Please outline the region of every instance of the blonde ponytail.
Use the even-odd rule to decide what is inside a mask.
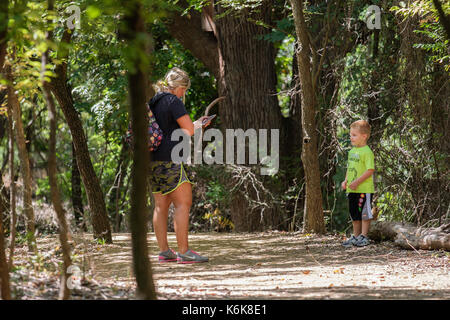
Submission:
[[[175,67],[166,72],[164,79],[158,80],[154,87],[156,92],[167,92],[175,89],[178,87],[183,87],[188,89],[190,86],[190,80],[188,74],[183,70],[179,68]]]

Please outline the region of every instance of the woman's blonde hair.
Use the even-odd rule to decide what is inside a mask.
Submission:
[[[177,67],[174,67],[167,72],[164,79],[157,81],[154,87],[157,92],[167,92],[175,89],[178,87],[183,87],[189,89],[191,83],[188,74],[183,70]]]

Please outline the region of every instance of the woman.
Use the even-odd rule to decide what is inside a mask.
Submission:
[[[174,130],[181,128],[187,135],[192,136],[196,128],[201,128],[203,119],[208,117],[202,117],[193,123],[190,118],[183,103],[186,92],[190,86],[190,80],[186,72],[178,68],[172,68],[166,75],[164,79],[159,81],[156,86],[157,94],[151,99],[149,104],[158,124],[162,130],[164,137],[157,150],[151,152],[151,162],[150,166],[152,190],[155,201],[155,206],[153,218],[153,225],[160,250],[159,257],[160,262],[176,261],[180,263],[192,263],[207,262],[208,259],[189,249],[188,241],[189,219],[189,214],[192,201],[192,180],[188,169],[181,163],[174,163],[171,158],[171,152],[178,141],[171,141],[171,136]],[[178,247],[177,253],[170,249],[167,240],[167,231],[168,209],[173,202],[175,208],[174,217],[174,226]]]

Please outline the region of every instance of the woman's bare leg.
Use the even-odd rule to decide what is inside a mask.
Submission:
[[[154,194],[155,203],[155,207],[153,215],[153,225],[158,244],[161,251],[166,251],[169,249],[167,237],[167,230],[168,210],[171,202],[168,195],[164,195],[160,194]]]
[[[178,251],[182,254],[186,253],[189,247],[188,244],[189,218],[189,214],[192,203],[192,187],[190,183],[184,182],[175,190],[168,195],[175,208],[174,219],[174,229],[175,229],[178,247]]]

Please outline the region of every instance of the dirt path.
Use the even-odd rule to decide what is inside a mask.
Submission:
[[[175,263],[159,264],[155,256],[158,252],[154,234],[149,234],[149,246],[156,287],[159,299],[450,299],[450,253],[441,251],[410,251],[397,249],[390,241],[361,248],[344,248],[340,245],[341,239],[336,236],[310,236],[296,233],[271,232],[250,234],[220,234],[214,233],[190,235],[190,244],[193,249],[210,258],[210,263],[187,265],[179,265]],[[90,254],[93,277],[100,283],[111,286],[128,287],[131,295],[133,291],[134,281],[131,270],[131,243],[129,234],[114,234],[114,245],[97,246]],[[169,243],[176,249],[175,234],[169,234]]]

